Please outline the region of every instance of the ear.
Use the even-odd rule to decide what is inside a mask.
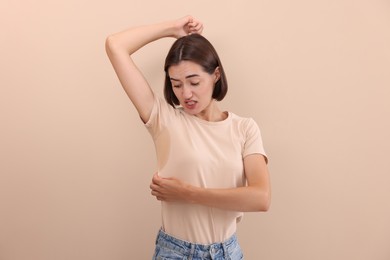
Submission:
[[[216,68],[214,72],[215,79],[214,83],[215,83],[219,80],[221,76],[220,69],[221,68],[217,67]]]

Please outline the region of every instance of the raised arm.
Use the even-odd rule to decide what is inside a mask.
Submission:
[[[109,36],[106,40],[106,52],[123,87],[126,93],[134,105],[143,121],[148,122],[153,105],[153,93],[147,81],[132,60],[131,55],[139,49],[149,43],[165,37],[170,37],[179,38],[191,33],[201,33],[203,29],[202,23],[190,16],[186,16],[176,20],[149,25],[134,27],[118,33]]]

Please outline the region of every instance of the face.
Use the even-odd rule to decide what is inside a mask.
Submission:
[[[219,78],[219,71],[218,67],[212,74],[205,72],[201,66],[196,63],[189,61],[181,61],[179,64],[169,67],[168,72],[171,82],[173,91],[184,111],[193,115],[198,115],[207,112],[212,102],[212,95],[215,83]]]

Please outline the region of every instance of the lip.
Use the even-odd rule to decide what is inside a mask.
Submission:
[[[186,108],[191,110],[194,109],[197,103],[197,101],[191,100],[186,100],[184,103],[184,104]]]

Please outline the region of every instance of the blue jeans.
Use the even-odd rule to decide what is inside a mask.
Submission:
[[[152,260],[203,260],[207,259],[220,260],[239,260],[244,259],[241,249],[238,243],[237,238],[235,234],[228,239],[222,243],[214,243],[209,245],[205,245],[192,243],[178,239],[167,234],[164,231],[160,230],[157,237],[156,242],[156,246],[154,255]]]

